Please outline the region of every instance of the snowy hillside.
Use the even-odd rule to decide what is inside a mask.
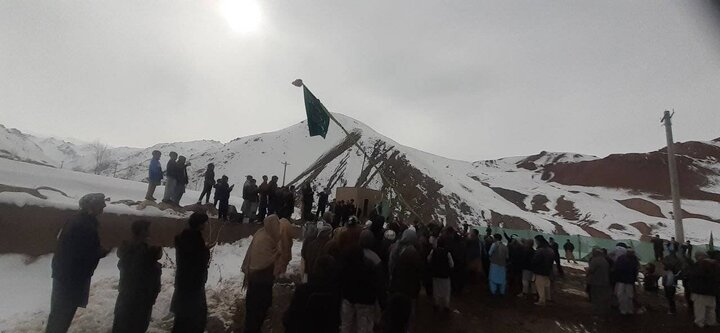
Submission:
[[[156,149],[163,151],[163,165],[170,150],[186,156],[192,165],[189,169],[191,180],[190,188],[199,188],[206,165],[211,162],[216,165],[216,176],[229,175],[231,183],[241,184],[245,176],[283,175],[282,161],[288,161],[287,183],[297,185],[310,182],[316,189],[341,186],[365,186],[384,190],[392,200],[394,211],[400,219],[460,223],[487,223],[508,228],[612,238],[645,238],[656,233],[670,236],[674,231],[667,181],[666,156],[662,150],[648,153],[611,155],[604,158],[580,154],[543,152],[535,155],[471,162],[448,159],[404,146],[376,132],[361,122],[339,114],[334,115],[352,135],[348,136],[332,123],[326,139],[308,136],[307,125],[303,122],[278,131],[239,138],[224,144],[212,141],[163,144],[143,149],[129,148],[111,148],[111,156],[118,164],[117,170],[105,170],[102,174],[138,181],[144,181],[151,150]],[[679,165],[687,234],[693,242],[706,242],[710,232],[720,233],[720,140],[709,142],[689,142],[678,145]],[[0,145],[0,150],[15,159],[58,166],[58,158],[67,158],[65,164],[77,169],[92,170],[93,159],[86,146],[38,138],[3,128],[6,139]],[[354,143],[361,145],[371,157],[365,158]],[[401,205],[399,197],[404,198],[408,205]],[[379,166],[386,181],[377,171]]]

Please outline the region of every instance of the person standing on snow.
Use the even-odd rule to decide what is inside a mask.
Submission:
[[[281,205],[278,195],[278,186],[277,184],[278,180],[278,176],[272,176],[271,180],[268,184],[267,192],[268,200],[268,208],[267,215],[276,214],[279,209]]]
[[[169,152],[169,160],[166,166],[166,175],[167,177],[165,190],[162,202],[167,203],[172,203],[176,195],[177,180],[178,176],[177,164],[176,160],[179,155],[175,152]]]
[[[252,178],[251,181],[250,188],[248,194],[249,201],[248,214],[248,223],[253,223],[256,221],[258,206],[259,197],[258,196],[259,189],[256,183],[256,179]]]
[[[179,156],[175,167],[177,174],[177,183],[175,191],[174,203],[179,206],[182,197],[185,192],[187,184],[189,183],[189,180],[187,172],[187,167],[191,165],[190,162],[186,162],[185,156]]]
[[[46,328],[46,333],[64,333],[68,330],[78,307],[87,307],[91,280],[100,259],[106,256],[110,251],[101,247],[98,231],[99,223],[97,217],[103,212],[105,205],[105,196],[101,192],[84,195],[79,201],[80,210],[79,214],[67,221],[59,233],[56,250],[52,262],[52,276],[53,280],[50,312]]]
[[[318,219],[324,214],[327,207],[328,201],[328,196],[329,198],[328,191],[327,189],[322,191],[318,194],[318,208],[316,214],[316,216]]]
[[[554,238],[550,236],[549,240],[549,244],[554,253],[554,262],[557,266],[558,273],[560,277],[564,276],[564,274],[561,263],[560,259],[559,244],[555,242]]]
[[[223,175],[221,179],[217,183],[215,186],[215,197],[219,204],[218,207],[218,220],[224,221],[228,221],[227,213],[228,215],[229,201],[230,195],[235,185],[230,186],[228,183],[229,179],[226,175]]]
[[[265,218],[262,228],[255,233],[242,264],[242,271],[245,275],[243,286],[247,288],[246,299],[246,310],[244,328],[244,333],[255,333],[260,332],[268,310],[272,304],[272,291],[275,279],[285,273],[286,265],[284,258],[291,256],[291,253],[283,254],[287,250],[284,244],[293,240],[283,240],[284,237],[289,237],[282,230],[281,222],[277,215],[273,214]]]
[[[118,267],[120,271],[120,281],[118,287],[118,295],[114,310],[113,333],[122,333],[145,332],[149,325],[153,306],[159,293],[161,284],[161,265],[157,262],[163,255],[160,247],[148,245],[150,221],[138,220],[131,225],[132,239],[123,243],[118,250],[117,254],[119,258]]]
[[[263,222],[268,212],[268,194],[269,190],[268,177],[265,175],[262,176],[263,182],[258,186],[259,201],[259,205],[258,220]]]
[[[574,253],[575,247],[570,240],[571,239],[567,239],[565,244],[563,246],[566,255],[566,259],[568,262],[573,261],[571,262],[577,263],[575,260]]]
[[[212,189],[215,184],[214,164],[210,162],[207,166],[206,172],[204,174],[204,179],[203,190],[199,199],[197,203],[201,204],[204,196],[206,196],[205,204],[209,204],[210,196]]]
[[[243,185],[242,192],[243,204],[242,202],[241,208],[242,218],[241,222],[244,222],[245,218],[249,217],[250,203],[250,196],[252,180],[252,176],[246,176],[246,180]]]
[[[152,159],[150,160],[148,182],[148,188],[145,199],[152,201],[156,201],[156,198],[154,198],[154,193],[156,189],[157,185],[160,185],[163,177],[163,173],[160,162],[161,152],[155,149],[152,153]]]
[[[177,265],[175,279],[175,289],[171,303],[171,310],[175,315],[172,333],[203,333],[207,323],[207,304],[205,290],[205,285],[207,281],[210,258],[210,250],[215,244],[206,245],[202,232],[208,221],[208,215],[196,212],[191,215],[188,222],[188,228],[175,237],[175,245]]]
[[[314,194],[309,182],[303,186],[302,191],[302,204],[303,202],[302,218],[306,221],[310,220],[312,213],[312,207],[314,199]]]

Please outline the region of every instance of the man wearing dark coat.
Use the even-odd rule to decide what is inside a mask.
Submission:
[[[203,333],[207,322],[207,305],[205,291],[205,284],[207,280],[210,255],[210,250],[214,244],[206,245],[202,232],[209,217],[203,213],[193,213],[188,220],[189,227],[175,237],[175,244],[177,265],[175,279],[175,289],[171,304],[171,310],[175,315],[174,320],[173,333]]]
[[[277,212],[281,205],[278,194],[278,184],[277,186],[278,176],[272,176],[271,180],[268,184],[267,190],[268,204],[267,215],[271,215]]]
[[[66,222],[59,234],[55,254],[52,261],[52,273],[53,283],[51,299],[51,308],[46,329],[46,333],[66,332],[70,326],[77,308],[87,306],[91,279],[100,259],[106,256],[110,252],[101,247],[98,231],[99,222],[97,218],[103,211],[105,206],[105,197],[101,192],[84,195],[79,201],[80,213]]]
[[[314,193],[310,185],[310,183],[306,183],[302,189],[302,200],[303,204],[302,213],[302,218],[307,221],[311,218],[312,212],[312,207],[314,199]]]
[[[269,188],[268,177],[265,175],[262,176],[263,182],[258,186],[259,201],[259,205],[258,220],[263,221],[267,214],[268,210],[268,200]]]
[[[120,278],[118,289],[118,296],[115,307],[115,315],[113,323],[113,333],[141,333],[146,331],[150,322],[153,306],[161,287],[161,265],[157,262],[162,256],[161,247],[148,245],[150,221],[138,220],[131,225],[132,239],[123,243],[118,250]]]
[[[203,190],[199,199],[197,203],[200,205],[204,196],[206,197],[205,204],[209,204],[210,195],[214,186],[216,182],[215,180],[214,165],[213,163],[208,163],[206,171],[204,175],[204,179]]]
[[[325,212],[328,204],[328,199],[329,195],[328,194],[328,190],[322,190],[318,195],[318,208],[316,213],[316,217],[319,219]]]

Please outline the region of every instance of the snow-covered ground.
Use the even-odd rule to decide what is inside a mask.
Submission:
[[[50,277],[52,255],[47,255],[32,259],[21,255],[0,255],[0,296],[0,332],[41,332],[44,328],[49,309],[52,281]],[[251,239],[247,238],[231,244],[224,244],[216,246],[213,253],[206,290],[210,317],[220,318],[227,328],[231,324],[237,301],[245,296],[241,288],[244,275],[240,268]],[[113,252],[101,260],[93,277],[88,308],[78,310],[70,330],[72,332],[107,332],[111,329],[119,279],[117,254]],[[175,254],[173,249],[167,247],[164,251],[162,277],[162,289],[154,305],[150,332],[166,332],[172,327],[172,315],[169,311],[173,291]],[[300,251],[301,243],[296,241],[293,246],[293,256],[288,269],[288,275],[298,274],[300,266]]]
[[[48,199],[42,199],[27,193],[17,192],[0,192],[0,203],[14,204],[20,206],[33,206],[50,207],[62,209],[78,209],[78,199],[87,193],[102,192],[113,202],[124,200],[142,201],[148,188],[146,183],[90,174],[64,169],[60,169],[5,159],[0,158],[0,184],[33,189],[40,187],[49,187],[64,192],[67,196],[53,190],[43,189],[38,191]],[[178,213],[172,210],[162,211],[155,207],[149,206],[142,210],[121,203],[115,204],[108,203],[105,212],[120,214],[158,216],[178,217]],[[188,205],[194,203],[199,198],[200,192],[188,189],[181,200],[181,205]],[[230,204],[240,207],[243,199],[233,196],[230,200]],[[155,193],[155,198],[161,198],[165,188],[164,186],[158,186]]]

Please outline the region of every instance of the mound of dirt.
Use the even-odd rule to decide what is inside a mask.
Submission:
[[[631,199],[619,200],[615,200],[627,208],[637,211],[648,216],[662,218],[666,218],[662,213],[660,207],[653,203],[644,199],[640,198],[629,198]]]
[[[545,211],[551,211],[547,208],[546,204],[550,201],[545,195],[541,195],[539,194],[534,196],[531,200],[531,204],[532,206],[531,210],[532,212]]]
[[[502,197],[506,200],[511,202],[521,209],[527,211],[524,201],[527,197],[527,195],[521,193],[516,191],[503,188],[499,187],[490,187],[493,191]]]
[[[641,233],[641,237],[640,240],[643,241],[647,242],[651,241],[652,235],[652,227],[650,227],[647,223],[643,222],[635,222],[630,224],[631,226],[635,228]]]
[[[568,185],[597,186],[613,188],[622,188],[665,195],[670,195],[670,187],[668,174],[667,155],[663,150],[646,153],[613,154],[602,159],[569,163],[550,164],[545,166],[542,179]],[[708,176],[718,176],[714,170],[709,169],[696,161],[720,160],[720,147],[699,142],[676,143],[678,172],[681,186],[680,192],[682,197],[689,199],[720,201],[720,194],[701,191],[702,187],[708,185]]]
[[[492,226],[510,229],[527,230],[537,230],[534,226],[525,220],[519,217],[501,214],[491,210],[491,217],[489,222]]]
[[[552,216],[559,216],[565,219],[570,220],[575,220],[575,221],[580,219],[580,214],[579,210],[575,207],[574,202],[568,200],[563,196],[561,196],[557,199],[555,208],[557,212]]]
[[[65,222],[77,213],[77,211],[35,206],[29,207],[19,207],[14,205],[0,204],[0,231],[0,253],[17,253],[37,256],[53,252],[55,248],[57,235]],[[135,220],[142,219],[150,221],[151,243],[163,246],[173,246],[175,236],[187,226],[186,219],[179,219],[163,217],[134,216],[105,213],[99,217],[100,225],[100,237],[103,246],[107,248],[117,247],[130,236],[130,226]],[[206,239],[217,240],[222,243],[233,242],[253,234],[260,226],[247,224],[222,224],[212,219],[205,232]]]

